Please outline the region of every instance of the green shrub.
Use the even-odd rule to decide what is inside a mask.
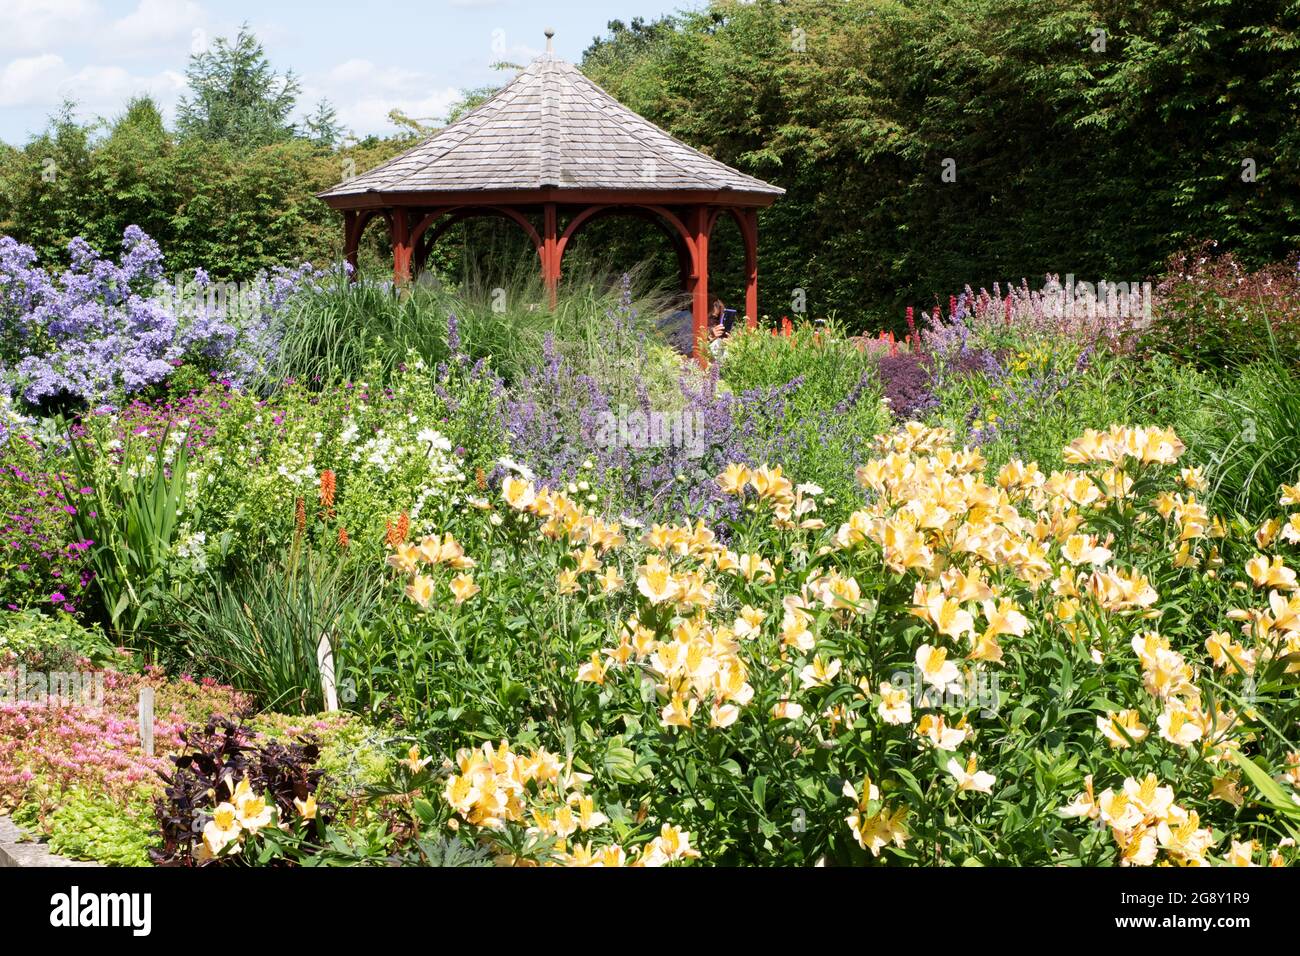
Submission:
[[[641,332],[649,335],[658,316],[666,310],[666,297],[652,289],[632,294],[635,274],[625,285],[593,268],[566,274],[555,309],[547,308],[547,295],[531,259],[490,278],[476,273],[454,288],[430,279],[396,292],[390,282],[361,281],[349,284],[342,276],[295,301],[288,318],[278,361],[268,375],[272,383],[287,379],[316,383],[358,380],[378,369],[378,380],[385,380],[413,352],[431,367],[448,360],[455,349],[448,337],[456,335],[460,350],[472,361],[487,359],[507,383],[516,381],[541,360],[544,342],[552,338],[558,351],[584,368],[610,358],[601,347],[598,325],[607,321],[622,299],[629,298]]]
[[[863,376],[875,376],[876,364],[871,354],[854,340],[845,337],[842,328],[832,324],[820,329],[804,321],[793,328],[790,335],[775,335],[766,329],[739,328],[727,339],[721,363],[721,377],[733,391],[741,392],[757,388],[772,388],[800,379],[797,401],[804,408],[832,408],[857,386]]]
[[[1231,376],[1239,366],[1271,356],[1283,365],[1300,365],[1300,276],[1292,259],[1249,272],[1230,254],[1218,255],[1209,245],[1174,257],[1166,268],[1167,278],[1162,282],[1152,322],[1145,329],[1140,343],[1146,350],[1166,353],[1185,363],[1221,376]]]
[[[117,457],[94,439],[72,438],[72,470],[76,483],[92,490],[74,511],[73,526],[78,541],[93,542],[89,559],[113,631],[117,635],[145,635],[159,623],[160,600],[178,583],[172,558],[182,511],[187,510],[189,447],[182,432],[168,429],[148,450],[134,458],[132,446],[137,444],[129,436]]]
[[[49,849],[59,855],[80,860],[88,860],[116,866],[150,866],[148,851],[162,843],[154,832],[155,824],[151,796],[143,791],[125,802],[75,788],[60,795],[57,805],[44,811],[35,803],[22,803],[12,816],[16,824],[32,833],[46,837]]]
[[[206,587],[172,609],[177,622],[166,653],[184,659],[189,667],[252,694],[263,707],[301,714],[318,712],[325,706],[317,650],[326,641],[334,657],[336,679],[340,660],[347,654],[353,635],[363,630],[377,596],[379,582],[375,576],[351,573],[335,549],[318,553],[298,543],[279,561],[238,571],[229,577],[214,577]]]
[[[1295,483],[1300,476],[1300,372],[1272,358],[1240,368],[1235,381],[1221,386],[1204,380],[1197,392],[1201,414],[1175,418],[1196,461],[1207,468],[1215,505],[1258,521],[1276,512],[1279,485]]]
[[[31,670],[53,671],[70,670],[79,660],[88,659],[97,665],[111,662],[120,670],[124,659],[96,626],[86,627],[68,615],[55,617],[29,610],[18,612],[0,612],[0,665],[10,662],[20,664]]]

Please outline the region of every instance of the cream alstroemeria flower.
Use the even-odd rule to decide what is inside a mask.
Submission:
[[[915,661],[923,681],[942,693],[960,694],[964,692],[960,672],[954,661],[948,660],[946,649],[923,643],[916,651]]]
[[[799,676],[801,685],[805,689],[818,686],[828,686],[840,672],[842,665],[838,659],[834,659],[829,662],[824,661],[819,654],[813,661],[802,669]]]
[[[306,820],[312,820],[316,818],[318,810],[316,799],[314,794],[310,794],[305,801],[298,798],[294,798],[293,802],[301,817]]]
[[[421,607],[427,609],[435,593],[435,583],[433,579],[427,576],[417,574],[405,590],[406,596]]]
[[[407,757],[398,762],[404,765],[413,773],[417,773],[433,761],[433,756],[421,758],[420,753],[420,749],[418,745],[412,745],[409,749]]]
[[[892,725],[898,725],[912,723],[912,711],[908,691],[903,688],[895,688],[888,682],[882,682],[879,687],[880,702],[878,706],[878,713],[885,722]]]
[[[250,833],[254,833],[270,824],[274,815],[274,808],[262,797],[253,796],[242,801],[237,807],[238,824]]]
[[[593,651],[589,660],[580,665],[577,674],[577,682],[591,682],[603,686],[606,675],[606,669],[598,651]]]
[[[503,498],[510,507],[519,511],[526,510],[537,502],[536,490],[531,482],[512,476],[507,476],[502,483],[502,492]]]
[[[977,769],[977,758],[972,754],[964,766],[957,758],[949,759],[946,769],[957,780],[958,791],[968,791],[989,794],[995,779],[994,775]]]
[[[202,834],[203,845],[209,858],[217,856],[231,844],[237,844],[242,828],[238,818],[238,809],[230,803],[222,803],[214,810],[212,819],[204,826]],[[238,852],[237,845],[233,852]]]
[[[797,720],[803,715],[804,710],[801,705],[786,698],[782,698],[772,707],[772,717],[775,719],[782,719]]]
[[[1105,736],[1111,747],[1118,749],[1130,747],[1130,738],[1133,743],[1140,743],[1148,734],[1148,728],[1142,723],[1140,712],[1134,708],[1121,711],[1108,713],[1103,717],[1098,717],[1096,723],[1099,731]]]

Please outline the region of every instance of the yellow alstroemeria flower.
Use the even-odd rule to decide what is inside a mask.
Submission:
[[[312,820],[316,818],[318,810],[316,799],[314,794],[310,794],[305,801],[295,797],[293,803],[301,818],[305,820]]]
[[[606,669],[600,658],[599,652],[593,651],[589,661],[579,666],[576,680],[580,682],[590,682],[603,686],[606,676]]]
[[[1265,555],[1257,555],[1246,562],[1245,569],[1255,586],[1261,588],[1267,587],[1285,591],[1297,590],[1297,581],[1296,572],[1286,566],[1280,556],[1273,557],[1271,561]]]
[[[470,575],[462,573],[453,578],[449,585],[453,595],[455,604],[460,605],[480,592],[480,588]]]
[[[678,591],[678,583],[672,575],[670,566],[658,555],[650,555],[639,571],[637,582],[638,591],[653,604],[660,604],[674,599]]]
[[[398,761],[403,764],[413,773],[417,773],[433,761],[433,756],[421,758],[420,753],[420,749],[418,745],[412,745],[409,749],[407,757]]]
[[[958,694],[962,693],[963,687],[960,672],[955,663],[947,659],[947,650],[927,644],[923,644],[916,650],[915,661],[922,680],[942,693],[952,692]]]
[[[236,807],[239,825],[252,834],[270,824],[274,815],[274,811],[264,798],[255,796],[244,800]]]
[[[766,612],[755,608],[747,603],[741,609],[740,615],[733,624],[733,631],[738,638],[746,640],[756,638],[760,633],[762,624],[767,616]]]
[[[617,567],[611,565],[606,568],[602,574],[598,575],[596,580],[602,591],[606,595],[614,593],[622,589],[625,584],[625,580],[619,572]]]
[[[661,711],[661,724],[665,727],[679,726],[684,727],[690,727],[692,718],[698,708],[698,701],[694,699],[686,700],[679,696],[674,696]]]
[[[905,807],[901,807],[891,814],[885,807],[871,817],[859,812],[846,816],[846,821],[860,846],[871,853],[873,857],[879,857],[881,850],[892,842],[896,847],[903,848],[909,835],[903,823],[908,811]]]
[[[828,686],[840,672],[842,665],[838,659],[834,659],[827,663],[818,655],[813,661],[802,669],[799,676],[801,685],[805,689],[818,686]]]
[[[216,857],[228,846],[238,841],[242,828],[238,818],[238,809],[230,803],[222,803],[214,810],[212,819],[205,825],[202,833],[203,845],[209,857]]]
[[[924,714],[917,723],[914,732],[917,736],[927,741],[938,749],[946,751],[955,751],[972,733],[964,716],[955,726],[948,726],[942,714]]]
[[[422,556],[418,545],[407,543],[399,543],[393,553],[387,557],[386,563],[406,575],[414,574],[420,563]]]
[[[733,495],[740,495],[753,476],[751,471],[747,467],[731,462],[717,478],[717,482],[724,494]]]
[[[1140,743],[1148,734],[1148,728],[1142,723],[1140,712],[1134,708],[1115,712],[1109,712],[1103,717],[1098,717],[1096,723],[1099,731],[1105,736],[1111,747],[1121,749],[1130,747],[1130,737],[1133,743]]]
[[[885,722],[892,725],[898,725],[912,723],[912,711],[907,689],[901,688],[896,689],[888,682],[881,682],[879,688],[880,702],[878,706],[878,713]]]
[[[658,855],[669,861],[677,861],[685,859],[699,858],[699,852],[691,848],[689,834],[678,826],[666,823],[662,825],[660,833],[651,844],[651,848],[647,852],[654,855]]]
[[[773,705],[772,714],[773,719],[783,719],[796,720],[803,716],[804,709],[801,705],[786,698],[783,698]]]
[[[406,596],[421,607],[427,609],[435,593],[435,583],[433,579],[424,575],[416,575],[405,590]]]
[[[519,511],[527,510],[537,502],[537,493],[532,483],[513,476],[507,476],[502,482],[502,492],[503,498],[510,507]]]
[[[582,831],[588,831],[602,826],[608,822],[608,817],[603,813],[595,809],[593,797],[585,795],[571,794],[569,798],[569,803],[577,805],[577,824]]]

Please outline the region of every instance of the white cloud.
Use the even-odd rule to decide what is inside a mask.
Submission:
[[[365,96],[345,102],[334,102],[341,123],[344,127],[362,136],[373,133],[390,134],[396,130],[389,117],[390,111],[397,109],[407,116],[428,123],[436,123],[444,120],[450,108],[460,97],[460,90],[450,87],[418,99],[396,98],[377,96]]]
[[[136,75],[119,66],[89,65],[73,71],[61,57],[54,54],[44,54],[39,56],[15,59],[0,69],[0,107],[31,107],[48,110],[58,107],[66,98],[77,102],[80,112],[111,115],[121,109],[131,97],[141,94],[151,95],[166,109],[172,107],[184,86],[184,77],[175,71],[166,70],[150,75]]]
[[[175,71],[167,70],[151,75],[136,75],[119,66],[88,65],[69,76],[59,85],[59,100],[70,97],[86,110],[111,114],[122,108],[132,97],[143,94],[150,95],[165,108],[171,107],[185,86],[185,78]]]
[[[101,13],[98,3],[93,0],[5,0],[0,5],[0,49],[23,51],[42,50],[54,42],[65,42],[90,35]]]
[[[68,71],[62,58],[53,54],[44,54],[39,56],[15,59],[0,69],[0,106],[12,107],[33,105],[48,106],[58,103],[57,86]]]
[[[456,87],[438,84],[427,74],[394,66],[380,66],[368,60],[354,58],[337,65],[325,73],[306,77],[300,101],[304,109],[311,109],[320,98],[327,98],[335,107],[342,126],[362,136],[373,133],[393,133],[394,127],[387,115],[395,109],[420,120],[441,121],[462,93]]]
[[[201,6],[193,0],[141,0],[131,13],[112,22],[105,33],[110,48],[120,54],[132,54],[172,48],[181,56],[187,57],[194,49],[208,43],[207,17]]]

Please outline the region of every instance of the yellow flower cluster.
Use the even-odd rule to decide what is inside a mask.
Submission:
[[[450,579],[449,586],[455,605],[461,605],[481,590],[467,570],[476,567],[476,562],[467,556],[462,547],[451,534],[426,536],[419,543],[397,542],[386,562],[409,579],[404,592],[408,598],[423,608],[428,608],[436,592],[436,583],[434,578],[421,572],[423,567],[443,566],[460,572]]]
[[[713,627],[701,613],[691,617],[675,619],[669,640],[661,640],[634,615],[626,622],[619,645],[604,652],[605,662],[596,654],[579,671],[578,680],[604,683],[608,667],[621,668],[634,661],[653,684],[657,693],[666,702],[659,713],[663,727],[689,727],[701,705],[708,709],[710,727],[726,727],[738,720],[740,709],[753,698],[753,689],[748,682],[748,668],[740,656],[736,629],[721,625]],[[737,622],[742,628],[751,626],[743,616]]]
[[[223,855],[232,856],[241,852],[245,840],[275,822],[276,814],[274,806],[263,797],[254,793],[246,777],[237,784],[233,784],[233,778],[228,776],[219,784],[227,789],[229,799],[218,804],[203,829],[201,842],[194,850],[196,862],[204,863]],[[295,805],[304,819],[313,819],[317,813],[314,795],[310,795],[306,801],[295,800]]]
[[[930,700],[969,695],[969,678],[1066,634],[1091,652],[1093,663],[1139,668],[1148,699],[1096,716],[1097,735],[1117,751],[1163,740],[1216,766],[1250,739],[1237,712],[1202,702],[1196,662],[1162,636],[1158,625],[1169,568],[1202,568],[1210,580],[1224,572],[1229,528],[1199,500],[1209,484],[1199,468],[1182,468],[1175,489],[1154,493],[1150,466],[1174,466],[1186,449],[1172,428],[1114,426],[1084,434],[1062,451],[1068,467],[1045,475],[1036,464],[1012,460],[991,477],[979,450],[952,448],[952,432],[913,423],[874,439],[873,456],[856,471],[867,502],[834,530],[821,532],[816,485],[797,485],[777,467],[729,464],[716,483],[777,530],[795,533],[793,546],[726,545],[702,522],[655,525],[642,535],[643,559],[625,564],[638,606],[606,647],[578,666],[577,681],[604,685],[611,671],[632,674],[656,706],[662,728],[732,727],[756,697],[756,683],[773,720],[802,721],[809,701],[831,689],[834,705],[817,704],[835,734],[877,714],[886,725],[904,726],[915,745],[936,750],[959,794],[990,794],[997,784],[991,754],[977,755],[972,701],[947,717]],[[556,841],[558,860],[581,865],[652,865],[695,856],[685,835],[670,826],[637,855],[588,837],[609,821],[580,787],[584,780],[544,750],[518,757],[504,745],[460,752],[444,796],[465,822],[492,831],[515,825]],[[1299,512],[1261,526],[1238,593],[1263,595],[1255,606],[1230,611],[1242,634],[1214,631],[1204,643],[1209,660],[1227,674],[1254,675],[1264,664],[1285,659],[1288,672],[1300,671],[1300,580],[1273,545],[1300,543]],[[1152,774],[1094,796],[1092,784],[1062,813],[1106,823],[1125,865],[1202,865],[1218,841]],[[626,586],[614,554],[627,544],[621,525],[604,521],[564,493],[509,476],[501,488],[504,504],[566,550],[558,593],[613,594]],[[894,585],[877,572],[882,568],[907,579],[903,609],[923,624],[922,637],[906,646],[925,697],[877,679],[887,665],[875,661],[871,679],[846,672],[860,664],[852,642],[819,643],[818,630],[897,608]],[[846,821],[859,845],[873,855],[908,841],[905,806],[886,808],[870,779],[843,791],[856,805]],[[451,536],[433,536],[417,545],[397,545],[388,562],[413,578],[407,592],[419,604],[422,566],[474,567]],[[1236,774],[1219,768],[1209,798],[1243,804]],[[835,746],[815,720],[777,733],[798,754],[806,730]],[[1234,841],[1224,860],[1251,862],[1255,846]],[[728,605],[728,576],[740,587],[739,611]],[[1300,488],[1284,488],[1282,503],[1300,505]],[[1168,551],[1147,564],[1152,536]],[[1300,754],[1288,770],[1300,790]],[[1135,549],[1125,524],[1145,542]],[[811,565],[798,589],[787,585]],[[1142,567],[1124,566],[1136,554]]]
[[[1117,465],[1133,460],[1145,464],[1172,465],[1187,449],[1172,429],[1153,427],[1129,427],[1113,425],[1105,432],[1086,429],[1083,436],[1071,442],[1063,452],[1066,463],[1077,464],[1101,462]]]
[[[615,564],[606,565],[602,558],[627,543],[619,522],[605,522],[569,497],[563,490],[537,489],[532,482],[515,476],[509,476],[503,480],[502,497],[506,504],[517,512],[529,514],[541,519],[540,534],[554,540],[564,539],[577,546],[570,554],[574,566],[562,569],[557,575],[556,585],[559,595],[576,594],[585,582],[594,581],[602,594],[609,595],[622,589],[625,581]]]
[[[1098,796],[1094,795],[1092,774],[1085,777],[1085,790],[1059,812],[1066,817],[1100,820],[1109,826],[1114,840],[1120,852],[1120,865],[1150,866],[1155,863],[1161,851],[1166,854],[1163,862],[1189,866],[1209,865],[1204,855],[1218,842],[1210,829],[1201,827],[1198,813],[1184,809],[1175,803],[1174,789],[1161,785],[1154,774],[1148,774],[1141,782],[1129,776],[1118,791],[1109,787]]]
[[[904,847],[909,835],[904,823],[908,810],[904,807],[891,811],[881,803],[878,789],[867,776],[858,790],[847,780],[843,787],[843,795],[857,802],[856,810],[844,819],[859,845],[877,858],[884,847],[891,843],[900,848]]]
[[[765,465],[755,469],[731,462],[717,478],[718,485],[725,494],[743,497],[751,489],[759,501],[771,506],[774,527],[783,530],[795,529],[818,530],[825,526],[823,521],[813,516],[817,510],[816,497],[822,493],[821,487],[808,483],[796,486],[784,475],[780,466],[770,467]]]
[[[507,476],[502,483],[502,498],[509,507],[517,512],[527,513],[543,520],[539,531],[546,537],[557,540],[563,538],[575,544],[588,544],[601,553],[617,549],[627,543],[618,522],[607,523],[570,498],[563,490],[539,489],[530,481],[514,476]]]
[[[631,855],[617,843],[595,846],[590,838],[581,845],[573,838],[603,828],[610,820],[581,789],[591,775],[576,772],[543,747],[526,754],[515,754],[505,740],[497,748],[485,743],[480,749],[461,749],[455,757],[455,770],[446,783],[442,796],[467,824],[499,832],[511,825],[524,826],[529,835],[554,839],[555,859],[547,861],[563,865],[600,866],[659,866],[700,856],[690,845],[689,835],[671,824],[664,824],[659,835]],[[525,864],[531,862],[503,854],[497,862],[507,864]]]

